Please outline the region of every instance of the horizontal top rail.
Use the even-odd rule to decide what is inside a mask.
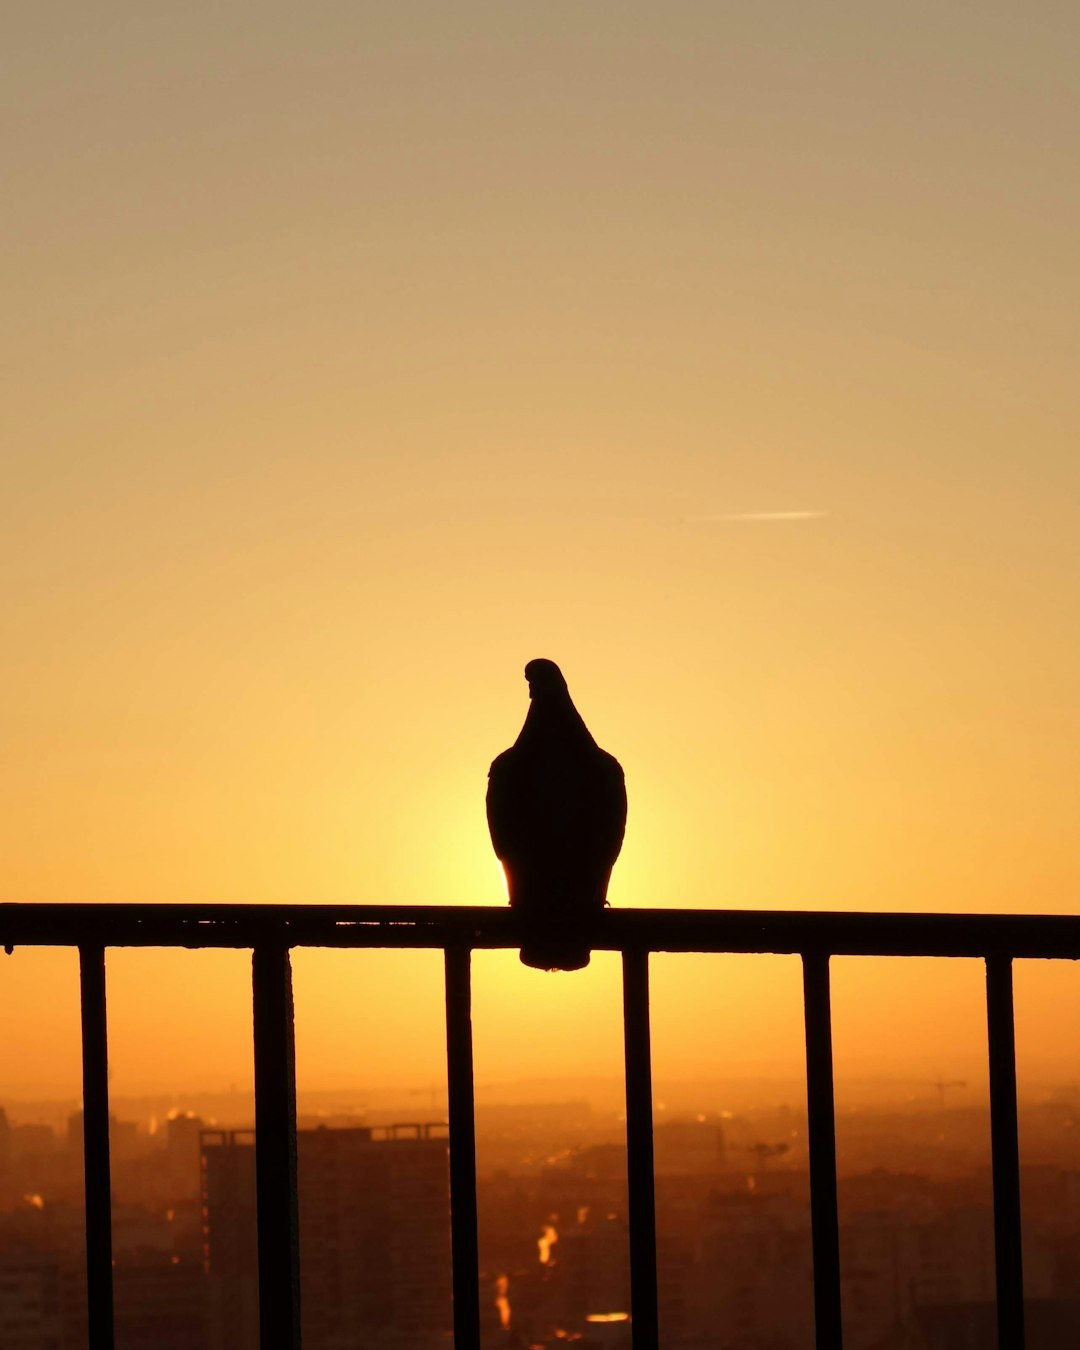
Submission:
[[[297,946],[360,948],[514,948],[522,945],[521,919],[506,906],[235,904],[41,903],[0,903],[0,946],[73,946],[247,948],[269,943]],[[687,909],[608,909],[582,927],[583,935],[594,950],[839,955],[1051,958],[1080,959],[1080,916]]]

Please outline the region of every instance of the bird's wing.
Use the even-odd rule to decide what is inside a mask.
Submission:
[[[586,766],[580,764],[570,770],[570,781],[563,781],[561,773],[550,780],[534,764],[529,771],[510,750],[497,757],[490,767],[486,803],[489,829],[495,853],[503,861],[535,856],[538,849],[546,852],[555,843],[582,858],[610,868],[620,853],[625,831],[627,802],[623,770],[615,758],[603,751]]]
[[[627,799],[623,769],[616,759],[604,751],[605,784],[600,817],[603,844],[613,864],[620,853],[625,834],[627,814]]]
[[[510,751],[505,751],[494,760],[489,769],[486,803],[488,824],[493,846],[497,857],[504,860],[512,852],[521,827],[521,815],[514,786],[514,776],[511,771]]]

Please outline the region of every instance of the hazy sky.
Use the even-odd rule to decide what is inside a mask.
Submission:
[[[4,755],[0,764],[0,890],[4,899],[502,902],[481,808],[487,762],[514,738],[527,706],[522,665],[540,654],[560,661],[587,722],[627,768],[631,825],[610,893],[615,904],[1072,911],[1080,882],[1076,821],[1080,467],[1077,451],[1078,15],[1074,4],[516,3],[147,6],[106,1],[92,8],[16,4],[1,45],[5,194],[3,536]],[[210,975],[190,1000],[191,1036],[209,1034],[226,977]],[[506,965],[490,988],[527,1006],[551,989]],[[15,955],[0,994],[25,1011],[43,988]],[[136,1009],[147,978],[117,960],[115,1002]],[[384,963],[367,985],[378,999],[400,989]],[[436,1007],[438,982],[416,976],[417,997]],[[780,977],[745,981],[769,1001]]]

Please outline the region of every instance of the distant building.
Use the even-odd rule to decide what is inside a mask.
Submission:
[[[201,1117],[189,1111],[170,1113],[165,1124],[165,1143],[166,1165],[172,1198],[192,1198],[198,1194],[199,1167],[201,1151],[201,1136],[206,1124]]]
[[[142,1151],[137,1122],[118,1120],[114,1114],[109,1115],[109,1136],[110,1158],[113,1163],[137,1156]],[[84,1115],[81,1109],[70,1114],[67,1121],[67,1147],[70,1154],[81,1160],[84,1146]]]
[[[201,1171],[204,1269],[207,1277],[207,1350],[258,1350],[258,1288],[254,1135],[252,1131],[207,1131],[201,1133]]]
[[[298,1130],[298,1197],[300,1220],[302,1325],[305,1350],[340,1350],[371,1345],[402,1350],[429,1350],[448,1343],[451,1321],[448,1144],[444,1126],[420,1125],[384,1128]],[[202,1131],[205,1258],[209,1282],[209,1350],[255,1350],[258,1329],[254,1132]]]
[[[54,1132],[47,1124],[35,1123],[25,1123],[10,1128],[10,1156],[13,1161],[32,1164],[37,1163],[53,1154],[56,1148],[57,1141]]]
[[[144,1248],[115,1262],[114,1279],[115,1318],[118,1346],[125,1350],[205,1350],[205,1275],[200,1263],[150,1248]]]
[[[995,1302],[985,1302],[932,1305],[918,1309],[911,1327],[876,1345],[874,1350],[982,1350],[997,1343],[997,1316]],[[1080,1303],[1075,1300],[1025,1299],[1025,1345],[1028,1350],[1066,1350],[1080,1344]]]
[[[813,1307],[808,1208],[798,1195],[780,1191],[767,1195],[758,1190],[739,1193],[712,1193],[707,1196],[698,1235],[698,1259],[685,1276],[685,1319],[691,1328],[710,1332],[721,1347],[741,1347],[756,1343],[796,1350],[812,1343]]]
[[[624,1214],[614,1212],[595,1216],[583,1209],[576,1223],[564,1225],[558,1232],[551,1259],[552,1269],[548,1285],[547,1316],[559,1329],[579,1331],[590,1323],[597,1337],[609,1339],[625,1335],[626,1311],[629,1307],[629,1254],[627,1224]]]
[[[664,1121],[654,1127],[654,1145],[655,1167],[657,1175],[707,1177],[723,1170],[726,1159],[726,1143],[723,1127],[719,1119],[687,1118]]]
[[[57,1254],[16,1247],[0,1249],[0,1345],[5,1350],[62,1350],[61,1283],[60,1259]]]

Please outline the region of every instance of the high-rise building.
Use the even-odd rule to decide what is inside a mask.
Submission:
[[[145,1248],[114,1261],[114,1294],[117,1350],[205,1350],[205,1277],[200,1262],[150,1248]]]
[[[258,1350],[258,1294],[254,1131],[205,1130],[201,1134],[200,1166],[201,1170],[204,1269],[207,1277],[207,1350]]]
[[[303,1336],[306,1350],[335,1350],[376,1344],[396,1350],[429,1350],[448,1343],[451,1318],[449,1227],[448,1144],[444,1125],[418,1125],[378,1128],[318,1129],[298,1131],[298,1188]],[[257,1264],[256,1257],[254,1136],[252,1132],[202,1131],[205,1258],[209,1280],[210,1350],[246,1350],[257,1345]]]
[[[60,1287],[60,1259],[58,1254],[17,1247],[0,1249],[0,1344],[7,1350],[60,1350],[62,1333]]]
[[[5,1176],[9,1170],[11,1162],[12,1147],[11,1140],[12,1131],[4,1108],[0,1105],[0,1176]]]
[[[170,1199],[193,1198],[198,1194],[199,1162],[201,1151],[201,1137],[205,1124],[201,1117],[189,1111],[174,1111],[169,1114],[165,1123],[165,1165],[168,1176]]]

